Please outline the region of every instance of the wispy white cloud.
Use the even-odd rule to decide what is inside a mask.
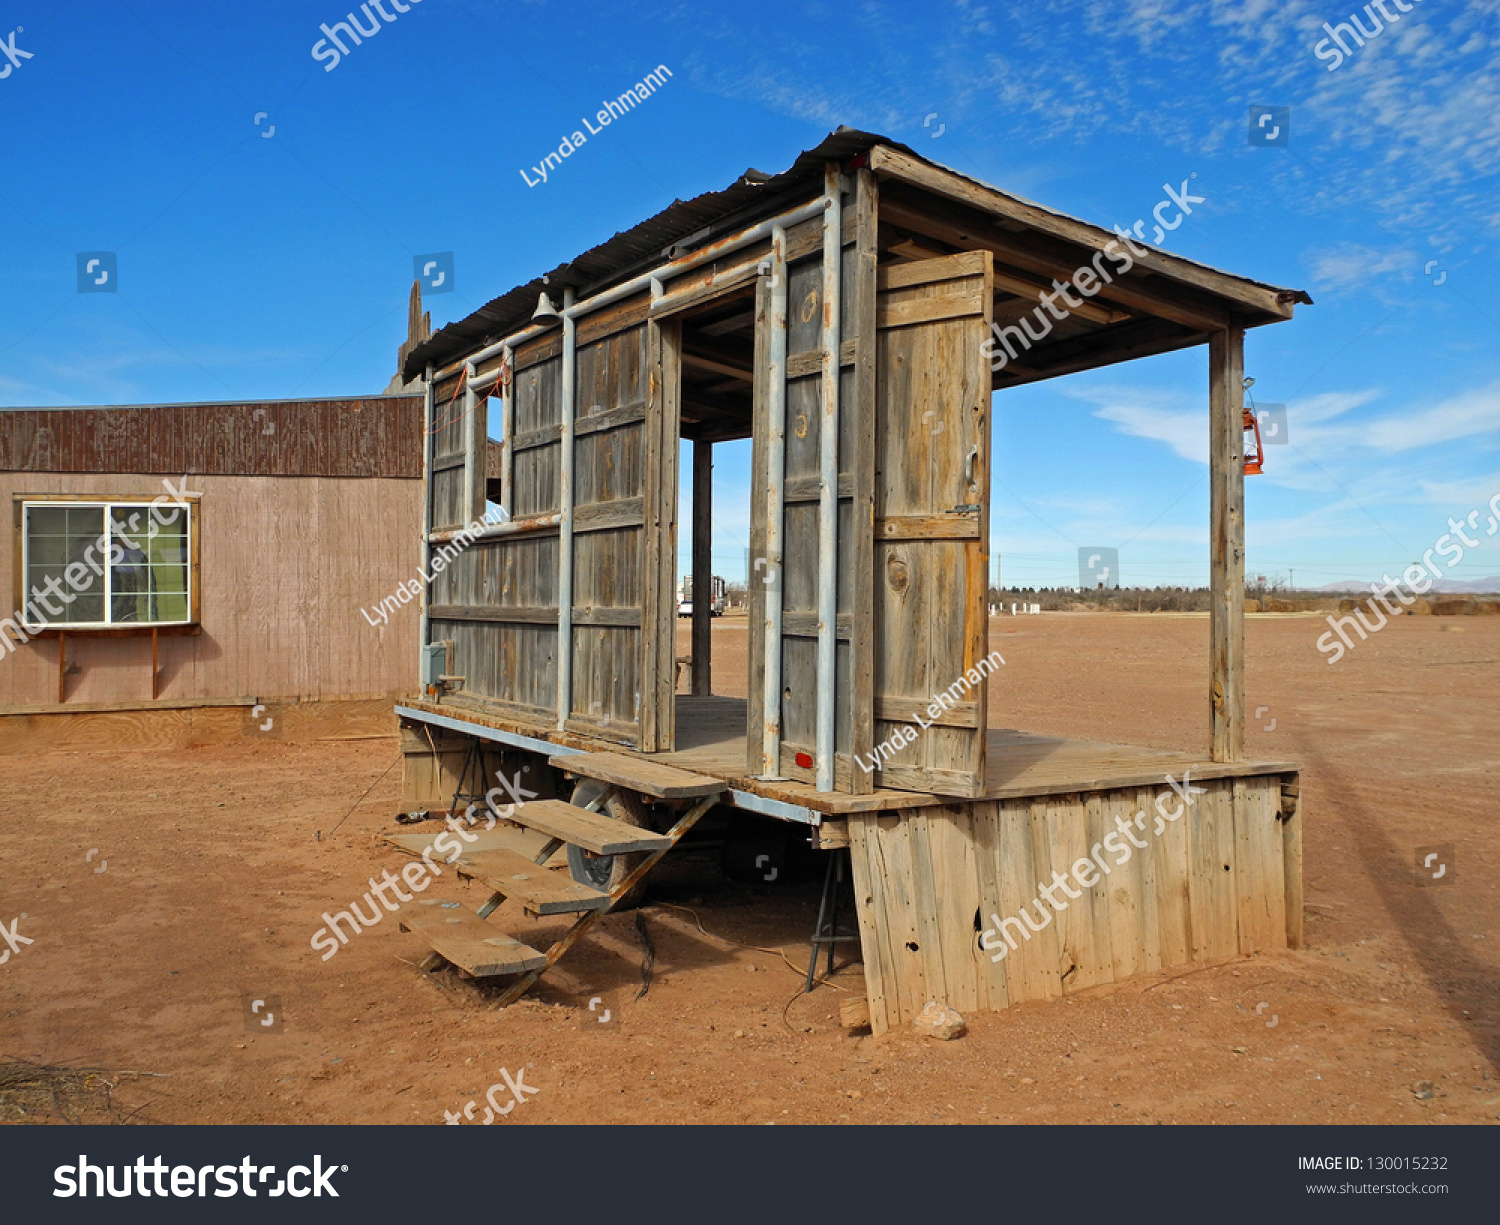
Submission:
[[[1268,445],[1264,481],[1292,492],[1333,500],[1321,503],[1320,515],[1333,515],[1344,507],[1356,521],[1374,506],[1448,504],[1475,498],[1476,477],[1442,483],[1412,479],[1410,456],[1431,448],[1467,442],[1466,459],[1482,449],[1500,450],[1500,380],[1427,402],[1369,390],[1331,392],[1287,403],[1289,445]],[[1101,386],[1068,393],[1094,406],[1093,415],[1125,435],[1161,443],[1178,457],[1203,466],[1208,462],[1207,404],[1179,390]],[[1454,499],[1454,487],[1463,489],[1465,496]]]
[[[730,65],[701,71],[701,85],[821,124],[858,122],[916,139],[922,115],[934,108],[934,79],[956,112],[942,114],[949,126],[978,118],[991,127],[999,120],[1023,157],[1057,139],[1145,137],[1176,153],[1257,155],[1273,189],[1297,211],[1327,214],[1363,206],[1392,230],[1419,230],[1440,250],[1481,227],[1495,227],[1491,192],[1475,190],[1476,181],[1500,173],[1500,67],[1497,0],[1416,7],[1332,71],[1313,54],[1326,22],[1346,21],[1355,0],[1071,0],[1036,8],[993,7],[957,0],[950,6],[905,12],[870,3],[839,13],[839,43],[849,51],[832,78],[767,24],[755,35],[733,32],[743,54]],[[1245,107],[1254,102],[1292,106],[1293,156],[1245,148]],[[759,40],[776,34],[774,56]]]
[[[1336,292],[1347,292],[1393,272],[1414,273],[1418,258],[1415,254],[1403,248],[1379,250],[1356,243],[1344,242],[1329,250],[1307,253],[1304,257],[1313,278],[1313,287]]]
[[[1388,414],[1353,435],[1351,441],[1385,452],[1403,452],[1443,443],[1489,435],[1495,443],[1500,444],[1500,379],[1487,386],[1466,391],[1415,411],[1402,411]]]
[[[1116,426],[1121,433],[1165,443],[1181,458],[1206,465],[1208,461],[1208,427],[1206,402],[1194,403],[1180,388],[1168,391],[1119,387],[1099,387],[1087,389],[1070,390],[1069,394],[1096,406],[1093,415]]]
[[[1500,379],[1486,385],[1462,391],[1430,404],[1390,404],[1378,413],[1350,415],[1381,400],[1381,393],[1374,390],[1328,392],[1289,403],[1289,431],[1326,451],[1370,449],[1394,453],[1414,450],[1464,438],[1491,435],[1500,446]],[[1103,386],[1085,389],[1070,389],[1068,394],[1096,406],[1093,416],[1116,425],[1122,433],[1167,443],[1181,458],[1207,463],[1207,407],[1179,389],[1150,389]]]

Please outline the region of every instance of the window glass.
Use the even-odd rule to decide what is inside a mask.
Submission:
[[[189,621],[189,509],[179,506],[152,507],[149,503],[116,503],[104,505],[30,505],[25,509],[27,624],[52,626],[175,623]],[[45,602],[31,593],[37,588]]]
[[[26,618],[30,624],[97,623],[103,619],[104,576],[84,563],[91,555],[102,573],[104,558],[97,544],[102,536],[104,508],[100,506],[35,506],[27,509],[28,539],[25,601],[30,605]],[[33,596],[35,590],[44,598]]]

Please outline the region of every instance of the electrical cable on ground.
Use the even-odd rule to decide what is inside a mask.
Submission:
[[[351,808],[330,831],[330,835],[338,829],[359,806],[370,793],[390,772],[398,762],[402,761],[402,754],[398,753],[397,757],[390,763],[382,773],[366,790]]]
[[[656,956],[655,948],[647,929],[645,913],[637,908],[634,919],[634,925],[641,942],[644,954],[641,970],[641,985],[633,1001],[638,1001],[646,995],[650,988],[653,968]]]
[[[782,948],[767,948],[749,945],[706,931],[693,908],[666,902],[656,902],[652,904],[685,911],[691,915],[699,931],[707,937],[744,949],[779,955],[789,968],[800,978],[805,976],[806,970],[792,963]],[[781,1022],[789,1029],[793,1029],[785,1017],[791,1006],[801,996],[808,994],[805,988],[799,988],[798,992],[787,1001],[781,1012]],[[826,984],[839,991],[847,991],[851,989],[833,982],[825,974],[814,979],[814,988]]]

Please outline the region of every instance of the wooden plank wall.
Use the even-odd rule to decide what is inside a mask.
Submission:
[[[522,716],[555,725],[557,704],[558,532],[556,527],[509,537],[475,542],[466,548],[435,578],[429,592],[429,642],[452,641],[454,674],[464,676],[463,694],[504,702]],[[518,355],[514,374],[513,485],[509,500],[512,518],[523,519],[557,512],[560,468],[560,357],[533,349],[529,355]],[[463,432],[452,405],[458,381],[455,377],[437,387],[434,438],[434,528],[453,527],[461,498],[461,467],[440,473],[435,467],[462,457]]]
[[[806,245],[821,223],[817,219],[789,230],[785,460],[780,479],[785,505],[783,532],[781,774],[809,785],[816,781],[816,767],[797,764],[798,755],[813,761],[816,749],[820,442],[823,267],[821,249]],[[856,694],[868,705],[869,675],[860,676],[852,643],[857,626],[869,626],[869,550],[858,546],[856,495],[868,511],[873,455],[868,439],[873,359],[859,360],[873,343],[873,184],[867,179],[855,179],[854,206],[842,211],[838,476],[835,749],[834,788],[840,791],[869,791],[873,783],[854,766]],[[756,423],[751,545],[765,550],[765,368],[768,361],[764,322],[758,309],[757,336]],[[762,749],[762,673],[765,588],[752,582],[748,756],[754,772],[759,773]],[[872,726],[867,709],[858,742],[863,753]],[[805,258],[789,258],[803,248],[813,252]],[[868,468],[857,475],[860,461]]]
[[[647,328],[643,323],[578,348],[575,423],[572,696],[567,730],[635,743],[639,741],[642,703],[643,610],[647,580],[643,567],[646,425],[648,410]]]
[[[48,713],[0,714],[0,757],[62,752],[133,751],[169,752],[263,737],[281,743],[304,743],[313,741],[386,739],[395,736],[397,722],[390,696],[364,699],[337,699],[284,704],[274,703],[255,713],[249,699],[238,699],[234,705],[132,702],[130,710],[90,709],[73,712],[50,707]],[[274,719],[272,730],[262,731],[267,715]]]
[[[160,637],[160,696],[163,700],[255,697],[288,701],[407,694],[417,687],[417,601],[393,605],[384,624],[374,608],[419,575],[421,481],[399,479],[190,476],[186,488],[200,492],[200,634]],[[151,700],[151,638],[147,636],[68,639],[67,702],[113,703]],[[9,507],[12,494],[60,493],[149,500],[164,493],[161,478],[137,474],[0,473],[0,499]],[[58,643],[54,636],[23,644],[0,662],[0,706],[57,703]],[[15,608],[12,530],[0,532],[0,580],[6,589],[5,617]]]
[[[1283,824],[1282,775],[1212,780],[1178,820],[1157,822],[1156,798],[1165,794],[1165,812],[1175,812],[1181,803],[1169,789],[1133,789],[1000,801],[963,802],[892,815],[852,814],[848,817],[851,859],[873,1032],[908,1024],[930,998],[965,1010],[996,1010],[1027,1000],[1048,999],[1191,962],[1213,962],[1288,946],[1289,927],[1300,937],[1300,870],[1291,873]],[[1112,834],[1111,847],[1125,847],[1117,821],[1126,822],[1140,843],[1123,863],[1119,850],[1101,850],[1110,874],[1084,869],[1094,885],[1081,889],[1070,873]],[[1038,901],[1040,886],[1052,883],[1057,871],[1079,897],[1054,889],[1061,910]],[[991,958],[1003,946],[1007,953],[998,963]]]
[[[8,410],[0,415],[0,470],[40,473],[149,473],[178,476],[185,472],[224,476],[297,476],[421,478],[422,397],[403,395],[337,399],[60,409]]]
[[[485,792],[498,785],[497,771],[514,778],[524,772],[524,786],[542,799],[556,798],[559,773],[531,754],[407,719],[400,722],[399,741],[403,759],[402,792],[399,811],[448,810],[457,790],[471,745],[478,744],[482,752],[481,767],[485,782],[478,789]],[[476,786],[471,764],[467,786],[472,791]]]
[[[641,744],[642,706],[656,697],[642,682],[647,643],[642,624],[659,613],[649,593],[645,557],[648,448],[650,428],[657,427],[662,397],[650,395],[647,324],[619,327],[629,318],[615,315],[616,329],[578,345],[575,371],[572,679],[567,729],[633,745]],[[430,598],[430,641],[452,640],[464,696],[491,702],[525,719],[556,725],[558,694],[559,528],[553,527],[471,543],[433,581]],[[562,445],[561,357],[552,338],[522,348],[515,359],[512,518],[522,520],[560,511]],[[456,378],[441,386],[432,486],[436,528],[457,526],[462,501],[463,397],[454,398]]]
[[[468,525],[471,518],[463,506],[464,465],[471,426],[467,395],[461,391],[458,379],[451,379],[435,390],[431,435],[432,455],[431,493],[432,501],[431,525],[434,532]]]

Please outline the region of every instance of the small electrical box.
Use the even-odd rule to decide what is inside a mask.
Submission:
[[[421,649],[421,684],[424,689],[439,685],[446,670],[447,648],[444,642],[425,644]]]

